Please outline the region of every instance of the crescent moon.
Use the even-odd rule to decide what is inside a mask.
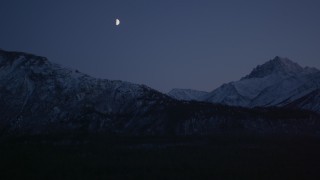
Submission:
[[[116,19],[116,26],[119,26],[120,24],[120,20],[118,19]]]

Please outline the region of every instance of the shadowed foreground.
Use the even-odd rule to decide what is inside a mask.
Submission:
[[[295,179],[320,178],[320,141],[312,138],[257,138],[213,137],[211,138],[194,138],[190,139],[184,138],[109,138],[105,139],[80,141],[73,143],[57,141],[48,143],[40,140],[35,140],[8,142],[1,144],[0,153],[1,179],[143,179],[211,179],[215,178],[222,179]]]

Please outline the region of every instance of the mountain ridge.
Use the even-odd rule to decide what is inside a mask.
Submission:
[[[179,100],[188,100],[186,101],[194,100],[198,100],[203,96],[207,94],[208,94],[208,92],[196,90],[188,89],[183,89],[175,88],[171,90],[166,94],[173,98]]]
[[[210,92],[206,97],[202,98],[202,100],[214,103],[220,103],[235,106],[251,107],[278,106],[283,106],[320,87],[320,81],[318,78],[320,71],[315,68],[303,67],[292,61],[287,58],[283,58],[276,56],[274,59],[270,60],[263,64],[256,67],[247,75],[242,78],[238,81],[227,83]],[[233,91],[228,91],[231,89],[236,89]]]
[[[261,65],[259,65],[251,71],[248,75],[244,77],[244,79],[249,78],[262,78],[273,73],[296,74],[295,73],[301,72],[303,69],[300,65],[294,62],[287,58],[284,58],[277,56],[273,59],[272,59]]]
[[[247,75],[241,78],[237,81],[234,81],[224,84],[210,92],[202,95],[191,98],[183,94],[184,93],[181,89],[181,97],[170,96],[178,100],[192,100],[209,102],[233,106],[239,106],[251,108],[256,107],[268,107],[273,106],[284,107],[288,107],[287,105],[293,102],[319,88],[320,88],[320,72],[317,68],[311,67],[303,67],[289,59],[276,56],[276,57],[262,64],[257,66]],[[319,110],[312,108],[308,106],[310,110],[318,112]]]
[[[139,85],[126,82],[95,78],[69,68],[64,68],[40,56],[33,56],[29,54],[8,52],[2,51],[0,55],[0,105],[0,137],[34,135],[44,135],[61,136],[66,133],[72,136],[94,134],[141,136],[204,136],[227,133],[232,134],[251,133],[264,135],[289,133],[290,134],[308,134],[317,135],[320,123],[314,119],[320,119],[318,114],[303,110],[292,111],[288,109],[234,107],[206,102],[188,101],[179,101],[144,85]],[[231,87],[232,92],[242,93],[237,89]],[[228,88],[228,84],[224,85]]]

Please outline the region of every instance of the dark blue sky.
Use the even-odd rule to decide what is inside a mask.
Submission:
[[[111,79],[123,80],[146,85],[165,92],[173,88],[189,88],[210,91],[225,82],[236,80],[248,73],[257,65],[263,63],[277,55],[287,57],[301,64],[320,68],[320,1],[296,0],[254,0],[250,1],[228,0],[215,1],[208,0],[95,0],[1,0],[0,11],[0,48],[7,50],[22,51],[29,52],[48,57],[52,61],[68,67],[74,68],[96,77]],[[115,27],[115,17],[122,21],[119,27]]]

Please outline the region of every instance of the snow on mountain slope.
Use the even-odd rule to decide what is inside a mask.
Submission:
[[[234,82],[230,82],[232,83],[224,84],[222,86],[215,90],[210,93],[209,93],[202,97],[203,100],[215,103],[230,105],[239,106],[245,106],[249,103],[250,99],[249,98],[244,96],[241,94],[240,93],[236,87]]]
[[[164,94],[143,85],[139,85],[121,81],[114,81],[94,78],[74,70],[62,67],[47,60],[46,58],[24,53],[0,51],[0,139],[4,136],[8,137],[37,135],[66,138],[66,134],[77,137],[92,134],[115,135],[159,135],[164,136],[177,135],[181,136],[192,135],[210,135],[220,133],[240,133],[238,132],[263,134],[284,133],[290,133],[294,134],[305,133],[317,134],[320,126],[320,121],[313,121],[320,118],[317,114],[297,110],[293,112],[283,109],[252,109],[219,105],[204,102],[186,101],[178,101]],[[248,99],[238,95],[240,91],[233,86],[228,85],[225,89],[235,94],[235,98],[230,98],[231,100],[244,101]]]
[[[171,91],[166,94],[173,98],[179,100],[188,100],[186,101],[193,100],[199,100],[209,92],[206,92],[202,91],[187,89],[172,89]]]
[[[293,108],[304,109],[311,110],[316,112],[320,112],[320,89],[317,89],[298,99],[292,102],[287,105],[286,106],[286,107]]]
[[[298,98],[309,93],[320,86],[320,81],[319,77],[320,71],[314,68],[303,68],[297,64],[286,58],[275,57],[274,59],[269,61],[262,65],[257,66],[251,73],[238,81],[225,84],[205,96],[203,100],[208,102],[219,103],[236,106],[252,107],[261,106],[282,106],[289,103]]]
[[[139,85],[121,81],[113,81],[93,78],[76,70],[61,67],[48,61],[46,58],[24,53],[13,52],[0,51],[0,105],[1,122],[7,125],[0,128],[5,128],[10,125],[10,129],[21,128],[35,132],[40,131],[50,131],[55,128],[48,125],[56,126],[59,121],[62,125],[59,129],[79,128],[79,126],[87,126],[88,129],[93,129],[97,130],[107,128],[112,128],[116,124],[108,120],[115,119],[116,114],[127,114],[133,117],[148,111],[156,104],[160,104],[166,101],[172,101],[169,97],[144,85]],[[126,127],[135,126],[135,123],[126,122],[122,122],[121,126]],[[86,119],[89,114],[91,114],[90,121],[81,122],[81,119]],[[49,129],[39,128],[42,127],[52,127]]]
[[[271,74],[285,75],[294,75],[303,71],[304,70],[301,66],[287,58],[282,58],[278,56],[275,57],[275,58],[269,61],[262,65],[258,65],[256,68],[255,67],[251,73],[243,78],[242,79],[261,78],[268,76]]]

